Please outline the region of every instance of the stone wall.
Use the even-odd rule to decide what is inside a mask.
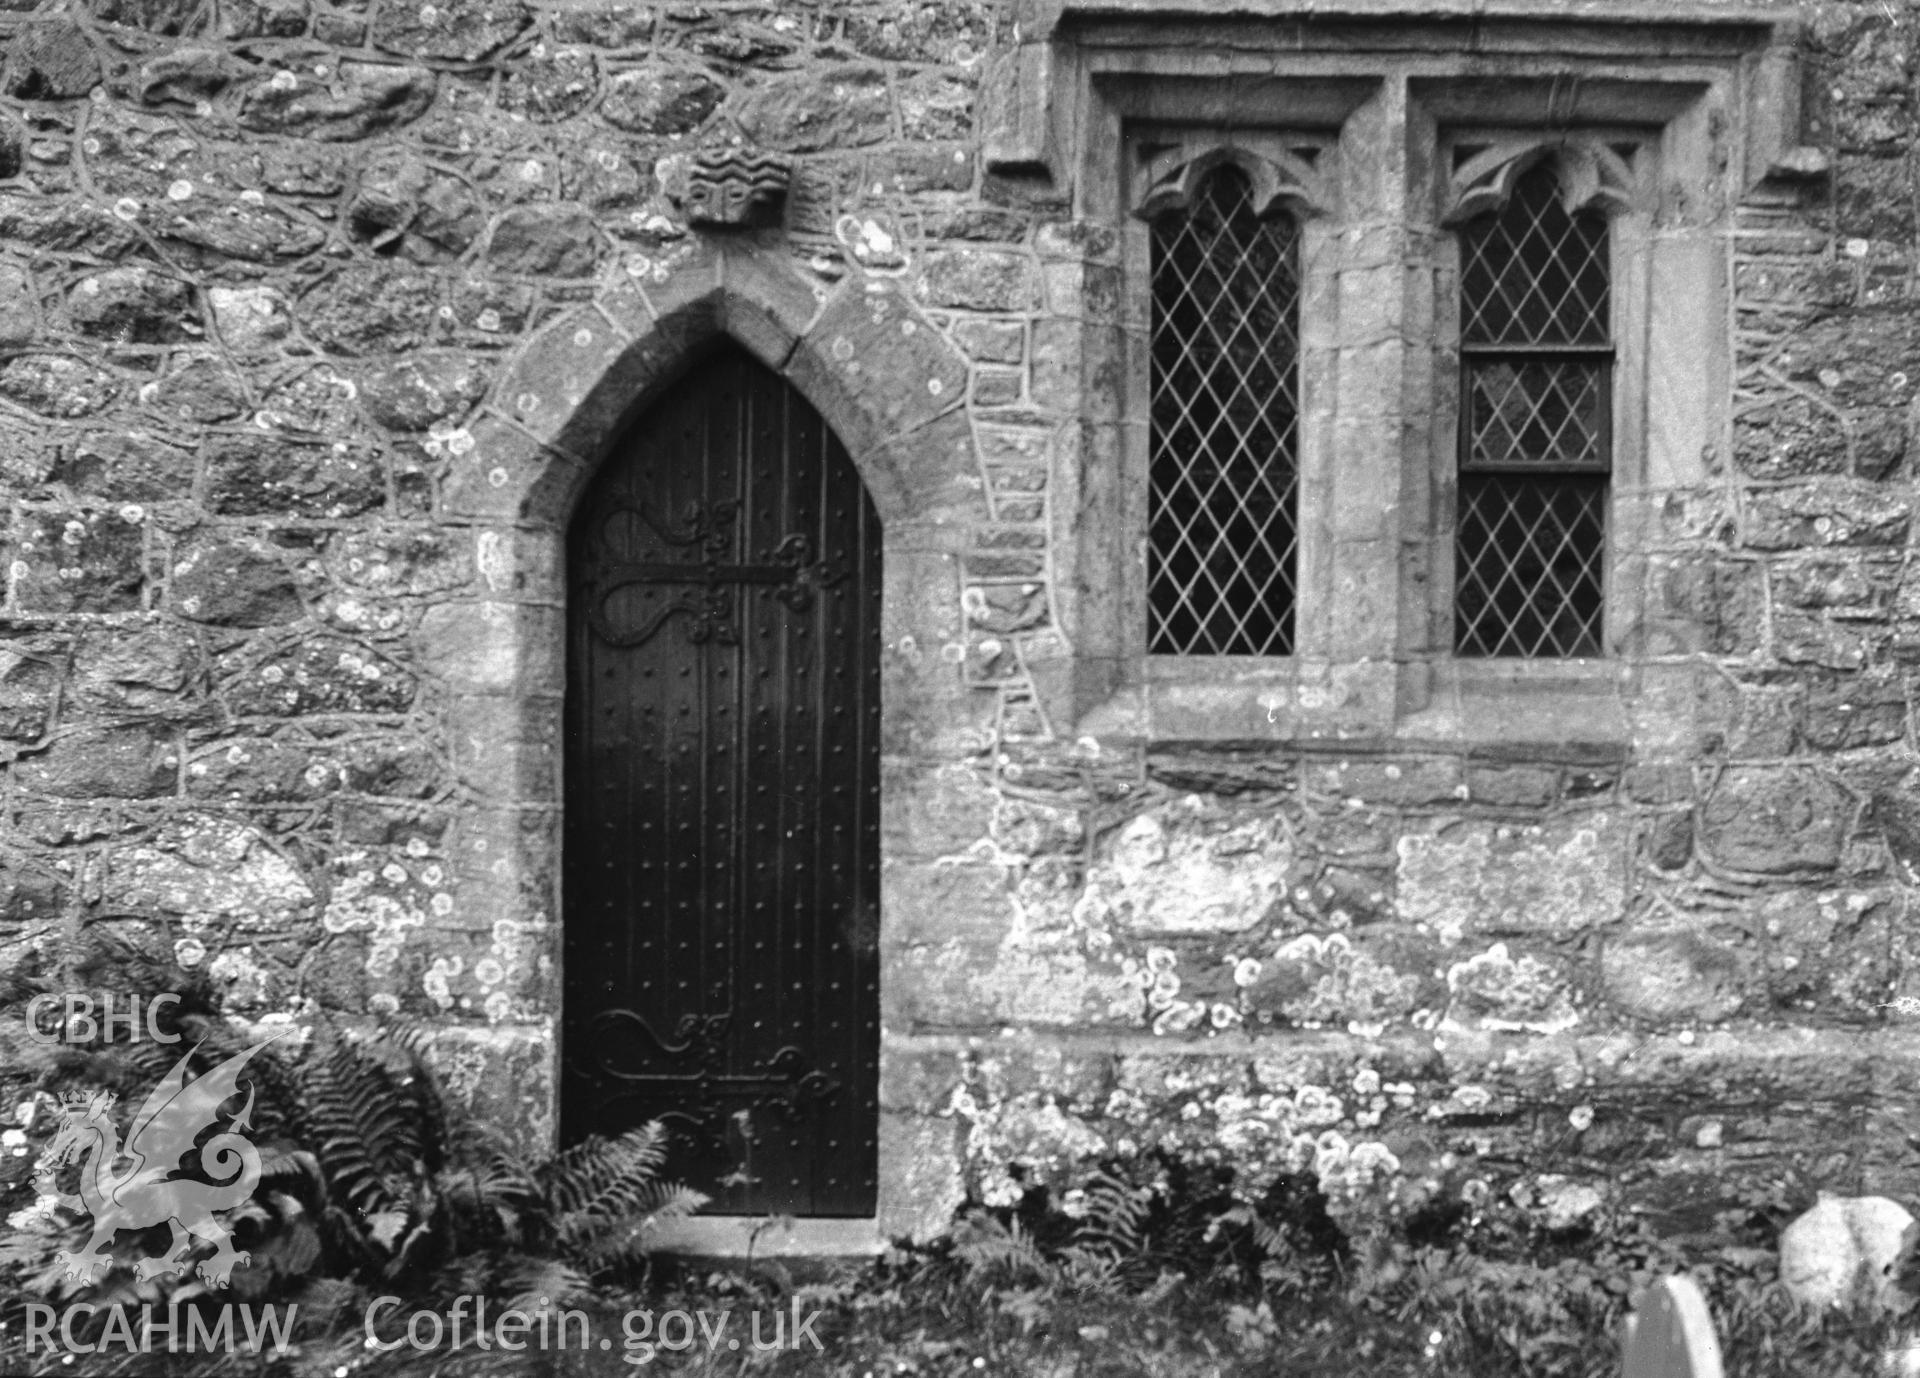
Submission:
[[[1920,968],[1908,931],[1920,859],[1913,710],[1920,583],[1909,571],[1920,389],[1914,14],[1879,2],[1806,6],[1807,133],[1833,174],[1748,198],[1729,241],[1736,426],[1681,549],[1651,562],[1653,594],[1715,635],[1686,653],[1689,730],[1608,753],[1190,748],[1079,738],[1044,683],[1071,643],[1049,580],[1075,431],[1071,323],[1112,274],[1112,227],[1073,220],[1057,187],[982,165],[982,77],[1016,37],[1014,14],[991,0],[556,4],[503,0],[9,0],[0,88],[0,444],[7,584],[0,658],[0,964],[48,970],[115,937],[209,975],[248,1016],[407,1012],[443,1021],[456,1081],[536,1140],[550,1134],[558,953],[557,635],[564,503],[643,380],[666,375],[685,302],[788,365],[879,483],[890,437],[943,468],[911,504],[916,577],[888,575],[883,1208],[892,1226],[931,1227],[965,1190],[1004,1199],[1012,1163],[1064,1176],[1092,1155],[1168,1143],[1258,1172],[1314,1169],[1350,1217],[1442,1192],[1626,1190],[1657,1204],[1705,1203],[1793,1172],[1828,1189],[1910,1188]],[[718,248],[661,193],[689,150],[738,137],[793,156],[783,227]],[[916,322],[931,327],[891,380],[849,381],[848,358]]]

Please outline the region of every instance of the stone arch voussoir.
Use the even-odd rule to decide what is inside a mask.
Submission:
[[[503,377],[476,432],[473,461],[495,492],[487,503],[497,515],[562,527],[584,483],[630,419],[671,386],[706,349],[724,337],[737,342],[797,386],[841,438],[863,474],[885,525],[950,527],[986,517],[977,459],[964,407],[968,375],[965,358],[896,286],[883,280],[853,279],[823,294],[801,277],[778,248],[752,241],[735,245],[701,240],[652,259],[637,257],[595,297],[542,327]]]

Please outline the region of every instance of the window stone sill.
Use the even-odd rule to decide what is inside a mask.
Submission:
[[[1633,741],[1632,718],[1627,708],[1630,668],[1612,660],[1585,659],[1560,662],[1450,660],[1406,665],[1407,699],[1425,706],[1402,714],[1393,730],[1396,744],[1407,747],[1460,750],[1482,757],[1559,758],[1575,761],[1618,761],[1625,757]]]
[[[1109,744],[1199,742],[1225,745],[1389,747],[1470,754],[1480,758],[1557,759],[1583,763],[1622,761],[1634,741],[1630,668],[1615,661],[1522,662],[1457,660],[1426,662],[1326,662],[1294,657],[1225,660],[1149,657],[1136,677],[1081,716],[1074,732]]]
[[[1184,18],[1322,21],[1333,19],[1393,19],[1548,20],[1612,25],[1721,25],[1786,27],[1797,23],[1799,14],[1791,5],[1743,0],[1612,0],[1602,4],[1588,0],[1056,0],[1061,20],[1179,19]]]
[[[1398,668],[1387,660],[1336,662],[1296,657],[1196,658],[1151,656],[1117,692],[1082,716],[1076,733],[1106,740],[1287,745],[1383,743],[1392,737],[1398,682]]]

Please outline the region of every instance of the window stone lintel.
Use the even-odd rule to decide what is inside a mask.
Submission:
[[[1690,63],[1744,68],[1745,187],[1772,179],[1805,180],[1818,158],[1801,140],[1799,42],[1802,18],[1793,6],[1736,0],[1324,0],[1016,0],[1013,45],[996,54],[985,90],[983,153],[989,172],[1018,177],[1040,177],[1067,191],[1085,150],[1073,148],[1081,92],[1097,68],[1177,78],[1187,51],[1231,30],[1248,77],[1284,54],[1292,64],[1338,58],[1341,76],[1449,51],[1448,32],[1472,24],[1476,62],[1496,61],[1503,53],[1536,62],[1544,57],[1583,62],[1612,58],[1644,72],[1677,74]]]
[[[1021,34],[1024,41],[1040,41],[1062,26],[1098,21],[1263,20],[1315,25],[1340,20],[1409,22],[1459,20],[1486,22],[1504,20],[1586,24],[1599,28],[1681,27],[1795,29],[1800,21],[1796,6],[1737,0],[1544,0],[1024,0],[1029,19]]]

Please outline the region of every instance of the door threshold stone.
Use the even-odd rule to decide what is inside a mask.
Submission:
[[[695,1258],[772,1260],[777,1259],[864,1259],[877,1256],[889,1246],[874,1218],[801,1218],[773,1223],[760,1216],[700,1216],[662,1223],[647,1239],[652,1254]]]

